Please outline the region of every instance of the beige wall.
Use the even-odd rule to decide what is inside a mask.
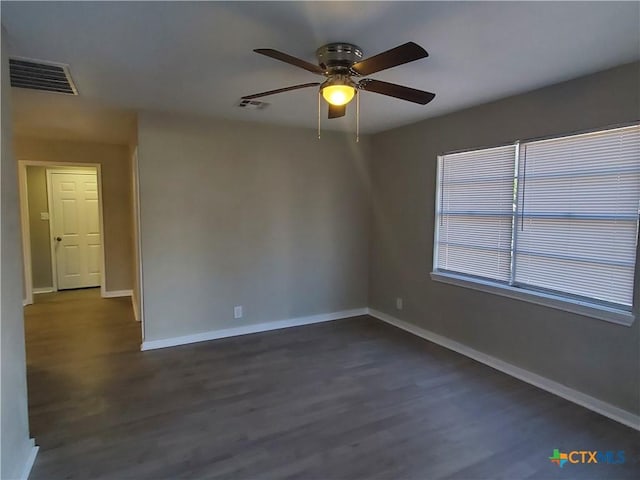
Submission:
[[[28,166],[26,170],[27,184],[30,245],[32,269],[32,288],[51,288],[53,284],[52,275],[49,220],[41,220],[40,213],[49,211],[48,205],[47,190],[46,168],[38,166]]]
[[[11,122],[10,93],[6,33],[3,26],[1,32],[1,75],[2,83],[0,91],[1,121],[0,192],[1,202],[0,231],[0,363],[1,376],[0,401],[0,478],[5,479],[19,478],[22,474],[32,450],[33,444],[29,437],[25,350],[22,299],[22,257],[20,237],[17,165],[13,152]]]
[[[363,307],[367,306],[368,244],[370,212],[366,159],[369,152],[367,137],[356,144],[353,135],[326,133],[320,141],[312,130],[144,113],[139,115],[138,150],[141,209],[141,232],[144,285],[145,340],[156,340],[239,326]],[[233,305],[244,305],[245,317],[240,320],[233,320]]]
[[[431,280],[437,154],[449,151],[502,144],[532,137],[561,134],[640,120],[640,63],[628,65],[383,133],[374,136],[372,169],[374,218],[370,267],[370,306],[411,323],[635,413],[640,413],[640,320],[627,327],[482,292],[435,282]],[[395,297],[404,297],[404,309],[398,312],[394,307]]]
[[[106,291],[131,290],[133,285],[132,267],[134,263],[132,250],[133,234],[132,230],[131,175],[128,146],[123,146],[93,143],[36,139],[24,137],[15,137],[15,155],[20,160],[44,161],[55,163],[65,162],[80,163],[96,163],[101,164],[103,205]]]

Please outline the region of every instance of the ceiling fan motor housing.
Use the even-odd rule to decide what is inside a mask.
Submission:
[[[362,49],[355,45],[347,43],[330,43],[319,48],[316,52],[319,65],[330,74],[339,73],[348,73],[353,64],[362,60],[363,54]]]

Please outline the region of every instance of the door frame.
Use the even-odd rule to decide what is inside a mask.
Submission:
[[[141,232],[140,207],[140,192],[139,171],[138,148],[136,145],[131,155],[132,194],[132,199],[134,214],[134,230],[133,230],[135,249],[135,261],[136,267],[134,285],[132,292],[132,301],[134,309],[134,315],[141,324],[142,340],[143,342],[145,337],[144,306],[143,271],[142,258]]]
[[[24,298],[23,302],[24,306],[33,304],[31,241],[29,222],[27,173],[27,166],[40,166],[46,168],[50,242],[52,268],[52,285],[53,291],[57,291],[57,273],[54,249],[52,238],[52,202],[50,183],[50,170],[57,170],[69,173],[74,173],[91,168],[95,169],[98,186],[98,201],[101,249],[101,278],[100,283],[101,297],[106,297],[105,265],[104,224],[102,190],[101,164],[93,163],[53,162],[28,160],[19,160],[18,165],[20,208],[22,239],[24,282]]]

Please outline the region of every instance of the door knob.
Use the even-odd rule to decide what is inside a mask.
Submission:
[[[56,241],[61,242],[62,240],[62,238],[58,236],[58,237],[55,238]]]

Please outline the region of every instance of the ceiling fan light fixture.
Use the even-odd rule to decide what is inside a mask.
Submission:
[[[320,88],[323,98],[330,104],[336,106],[340,106],[348,104],[354,97],[356,92],[355,85],[348,77],[336,76],[337,77],[331,78],[322,84]]]
[[[332,85],[324,88],[323,87],[322,94],[325,100],[330,104],[337,106],[341,106],[349,103],[353,98],[355,94],[355,90],[353,87],[346,85]]]

